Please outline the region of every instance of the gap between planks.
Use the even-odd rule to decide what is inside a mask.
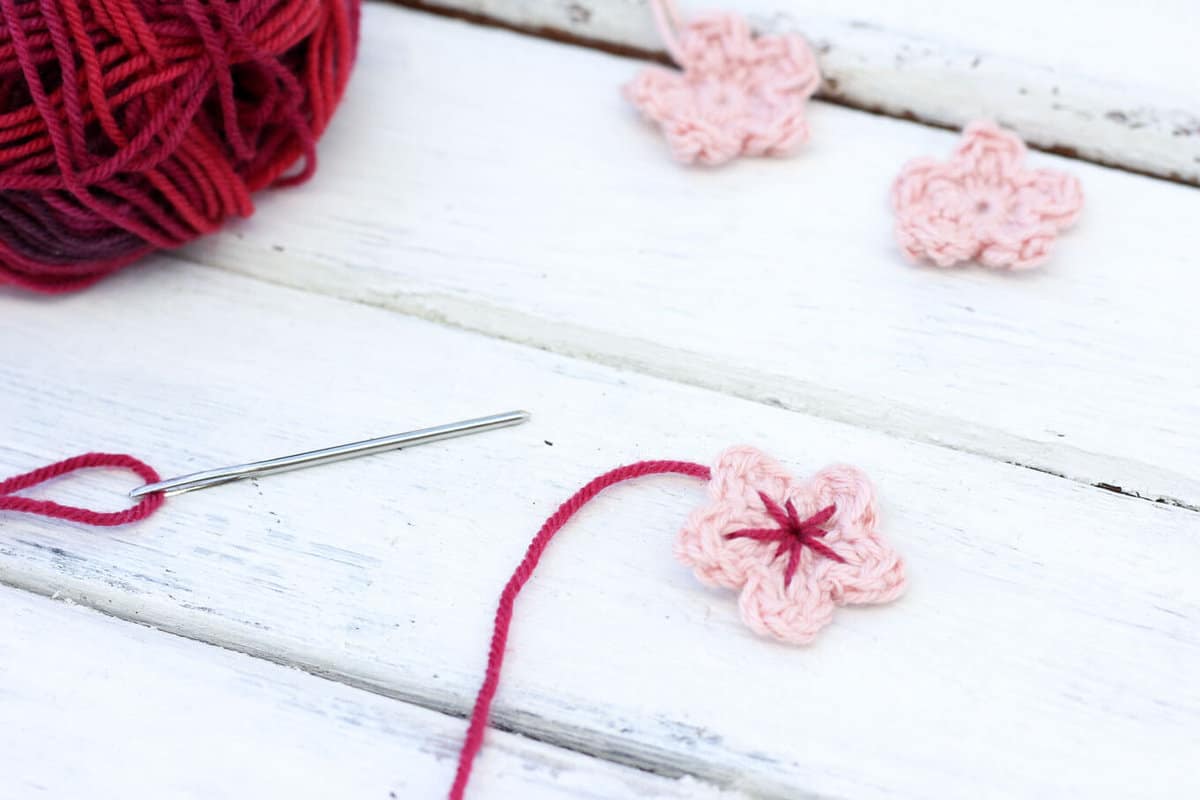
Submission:
[[[375,682],[359,679],[338,671],[314,665],[302,659],[287,658],[269,650],[249,647],[237,642],[206,636],[185,626],[149,622],[133,614],[105,607],[90,601],[87,596],[74,597],[36,582],[24,582],[7,579],[0,573],[0,587],[95,612],[107,618],[179,638],[220,651],[295,670],[324,681],[367,693],[464,722],[462,732],[465,736],[465,722],[472,708],[472,700],[457,703],[441,701],[427,694],[399,691]],[[611,764],[632,768],[647,774],[672,780],[692,779],[697,796],[717,800],[817,800],[819,795],[771,794],[754,793],[729,787],[729,775],[715,779],[703,777],[703,773],[712,773],[711,765],[700,760],[690,765],[680,764],[676,754],[665,754],[664,761],[653,761],[610,747],[599,747],[600,741],[589,736],[587,729],[577,729],[531,714],[518,712],[495,712],[489,722],[489,730],[511,735]],[[496,743],[490,735],[484,746],[484,754]],[[818,800],[837,800],[827,795],[821,795]]]
[[[874,431],[891,437],[935,446],[969,455],[978,456],[1133,499],[1200,513],[1200,506],[1168,495],[1146,495],[1106,481],[1094,481],[1043,465],[1005,458],[997,447],[972,447],[962,443],[976,437],[971,427],[948,426],[946,419],[898,404],[894,407],[916,421],[904,431],[879,426],[872,417],[835,412],[841,405],[835,392],[824,401],[801,404],[774,397],[762,398],[763,376],[755,375],[742,379],[723,366],[717,372],[724,377],[706,380],[698,374],[685,374],[662,367],[685,353],[676,348],[662,347],[655,357],[631,358],[627,352],[619,356],[587,345],[592,333],[581,328],[566,346],[551,346],[545,323],[537,318],[496,307],[487,307],[479,301],[463,301],[453,297],[395,293],[360,295],[289,283],[257,273],[248,273],[200,258],[185,248],[174,255],[199,267],[214,269],[281,288],[296,289],[318,296],[334,298],[570,358],[578,358],[593,363],[716,392],[766,406],[809,415]],[[554,337],[561,341],[570,324],[554,322]],[[507,324],[483,324],[487,320],[503,316]],[[938,436],[918,434],[921,428],[940,431]],[[689,357],[702,360],[702,354],[688,353]],[[948,432],[959,438],[957,442],[948,440]],[[1079,456],[1085,459],[1091,454],[1080,451]],[[639,342],[641,348],[650,347],[649,343]],[[513,332],[525,329],[527,336]],[[991,437],[1002,434],[992,429]]]
[[[405,798],[441,796],[451,780],[462,727],[453,716],[287,665],[109,614],[100,609],[0,584],[0,656],[0,669],[7,711],[24,705],[24,712],[5,716],[0,744],[0,771],[8,788],[75,797],[79,790],[101,800],[148,793],[193,798],[351,796]],[[668,778],[546,745],[519,734],[493,733],[476,764],[472,791],[486,797],[588,798],[619,800],[631,796],[671,799],[754,800],[749,795],[724,791],[690,777]],[[81,753],[65,770],[56,753]],[[231,717],[239,719],[236,732],[225,731]],[[102,742],[88,741],[102,731],[109,734]],[[290,764],[289,770],[270,769],[270,764]],[[147,756],[154,760],[154,768],[144,769]],[[16,757],[16,767],[1,768]]]

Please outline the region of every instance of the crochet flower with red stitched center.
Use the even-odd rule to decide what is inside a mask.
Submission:
[[[789,643],[808,644],[832,618],[836,605],[886,603],[901,595],[905,586],[905,564],[878,532],[875,493],[865,474],[851,466],[829,466],[805,481],[793,478],[779,463],[752,447],[738,447],[722,453],[713,469],[709,486],[710,502],[693,514],[676,542],[676,554],[706,584],[741,590],[739,605],[743,620],[755,631]]]

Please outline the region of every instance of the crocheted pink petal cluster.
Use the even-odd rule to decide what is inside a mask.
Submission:
[[[709,14],[689,22],[679,37],[680,71],[649,67],[625,87],[626,97],[646,116],[660,125],[675,157],[681,161],[717,165],[741,155],[784,155],[809,138],[804,105],[819,86],[820,77],[815,57],[802,37],[795,35],[753,37],[744,18],[733,14]]]
[[[757,633],[795,644],[808,643],[830,622],[836,605],[888,602],[902,594],[906,582],[903,560],[885,542],[878,532],[874,491],[865,474],[851,466],[830,466],[805,481],[794,479],[781,465],[757,449],[737,446],[722,454],[713,468],[709,486],[710,502],[692,515],[676,541],[675,553],[706,584],[741,590],[739,605],[743,620]],[[786,558],[777,557],[776,545],[747,538],[725,538],[738,530],[775,527],[776,523],[765,508],[760,492],[782,506],[791,500],[801,518],[808,518],[830,505],[837,506],[821,541],[845,560],[843,564],[808,548],[802,552],[799,567],[789,584],[785,580]]]
[[[1026,148],[1020,139],[988,122],[974,122],[968,126],[948,163],[922,157],[907,164],[893,184],[891,200],[896,213],[895,236],[903,252],[912,262],[926,260],[944,268],[973,259],[991,268],[1024,269],[1044,263],[1058,234],[1075,222],[1083,207],[1082,188],[1075,177],[1050,169],[1029,170],[1023,166]]]

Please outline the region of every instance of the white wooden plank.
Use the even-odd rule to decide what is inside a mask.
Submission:
[[[757,639],[739,624],[733,597],[703,588],[670,555],[672,536],[703,492],[685,479],[664,479],[616,490],[585,511],[554,546],[521,601],[496,717],[503,725],[585,752],[777,798],[979,796],[1181,797],[1200,791],[1192,761],[1199,741],[1200,592],[1191,569],[1200,557],[1200,513],[1128,498],[997,462],[485,338],[366,307],[166,261],[125,273],[86,294],[43,301],[0,296],[0,341],[38,344],[0,351],[1,475],[84,449],[133,451],[169,474],[526,404],[538,415],[522,428],[175,497],[160,515],[135,528],[101,532],[11,515],[0,518],[0,582],[64,596],[120,616],[288,663],[439,709],[466,710],[480,679],[495,596],[546,513],[592,475],[615,464],[648,457],[706,458],[741,440],[765,446],[804,473],[835,460],[859,464],[879,482],[890,536],[911,563],[912,593],[893,607],[845,611],[815,646],[796,650]],[[128,482],[113,476],[53,486],[57,498],[119,504],[114,489]]]
[[[279,666],[106,617],[89,610],[0,587],[0,792],[6,800],[29,798],[197,798],[432,798],[444,795],[453,776],[461,722],[433,712]],[[511,734],[495,733],[477,765],[472,796],[499,798],[718,798],[717,791],[695,780],[673,780],[564,751]]]
[[[819,104],[813,110],[814,144],[805,154],[785,161],[744,161],[718,171],[680,168],[667,157],[664,142],[625,105],[616,89],[637,67],[630,61],[382,6],[371,6],[358,76],[341,115],[323,145],[321,174],[303,190],[269,195],[252,221],[187,252],[192,258],[263,278],[368,302],[497,336],[989,456],[1150,497],[1200,507],[1200,368],[1194,301],[1200,286],[1190,222],[1200,217],[1200,191],[1063,159],[1033,155],[1032,163],[1074,171],[1083,182],[1089,205],[1079,226],[1061,239],[1053,262],[1037,274],[995,274],[980,268],[944,271],[909,267],[893,243],[887,187],[907,158],[948,154],[956,138],[944,132]]]
[[[1067,149],[1090,159],[1200,184],[1200,111],[1195,92],[1200,76],[1192,39],[1200,24],[1200,8],[1191,0],[1157,0],[1139,5],[1136,13],[1119,3],[958,0],[919,0],[903,3],[874,0],[699,0],[682,4],[686,14],[718,9],[744,13],[760,32],[802,32],[818,50],[826,96],[859,107],[956,127],[983,115],[1018,129],[1027,140],[1045,148]],[[413,0],[410,5],[469,13],[521,28],[604,44],[661,53],[662,46],[646,0]]]

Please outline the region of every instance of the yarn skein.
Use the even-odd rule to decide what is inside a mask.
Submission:
[[[252,193],[266,187],[304,182],[315,169],[315,145],[343,94],[356,53],[361,0],[0,0],[0,283],[48,293],[78,290],[153,251],[175,247],[219,228],[228,217],[253,213]]]

